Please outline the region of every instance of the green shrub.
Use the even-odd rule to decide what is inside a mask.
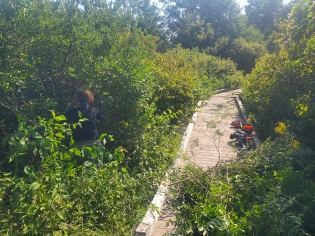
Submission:
[[[313,72],[315,68],[314,59],[314,52],[315,48],[313,31],[314,26],[312,18],[314,14],[314,3],[311,1],[301,1],[296,2],[293,6],[290,18],[290,21],[285,21],[281,23],[280,32],[273,34],[274,42],[278,50],[273,54],[269,54],[262,58],[248,78],[243,91],[243,97],[247,111],[253,115],[257,122],[256,127],[260,137],[263,139],[273,135],[273,128],[276,123],[280,121],[290,125],[290,130],[298,136],[300,141],[305,145],[312,147],[315,139],[314,130],[314,93]]]
[[[315,187],[314,181],[315,165],[315,154],[311,150],[292,147],[293,136],[287,133],[273,141],[268,140],[258,149],[236,162],[231,164],[218,166],[212,173],[209,170],[208,174],[201,174],[202,171],[193,167],[187,167],[180,176],[175,176],[171,194],[174,198],[172,204],[177,214],[176,219],[177,233],[181,235],[242,235],[246,234],[271,235],[299,235],[312,234],[315,229],[314,221],[315,217],[313,213],[315,205],[314,199]]]
[[[164,149],[157,144],[148,155],[151,159],[142,159],[141,172],[131,172],[128,166],[124,165],[126,149],[118,146],[112,154],[101,145],[97,146],[88,146],[80,148],[72,147],[73,139],[66,139],[67,135],[71,137],[71,126],[64,123],[65,116],[55,116],[53,111],[53,118],[49,120],[42,118],[36,124],[28,125],[25,118],[20,118],[18,130],[2,140],[3,145],[7,144],[11,150],[1,164],[7,168],[1,170],[0,179],[0,215],[1,221],[0,230],[3,234],[54,235],[71,234],[78,235],[84,233],[88,234],[109,235],[121,234],[129,235],[143,215],[159,182],[171,160],[170,151],[170,145],[166,145],[166,139],[161,143]],[[100,139],[104,143],[108,137],[101,135]],[[153,136],[152,142],[156,140]]]
[[[84,9],[78,6],[78,2],[64,1],[38,1],[28,0],[11,3],[5,0],[0,3],[0,26],[3,30],[0,35],[0,136],[2,140],[0,167],[0,226],[3,234],[56,235],[67,234],[116,235],[129,234],[142,217],[161,179],[174,159],[178,150],[182,129],[193,111],[199,99],[207,97],[216,89],[238,86],[244,78],[231,60],[222,60],[194,50],[184,50],[179,48],[163,53],[156,52],[159,38],[145,33],[132,23],[132,16],[123,14],[122,7],[118,2],[113,5],[84,2]],[[50,120],[50,109],[61,115],[70,107],[74,106],[76,94],[79,89],[90,89],[95,94],[95,104],[105,116],[105,121],[98,124],[98,131],[114,136],[115,140],[106,144],[106,149],[101,146],[80,149],[72,147],[65,138],[71,136],[71,127],[63,123],[64,116],[55,116]]]
[[[236,39],[232,42],[231,47],[229,51],[230,58],[236,63],[237,63],[237,67],[239,70],[243,70],[246,74],[250,73],[255,66],[256,61],[267,52],[266,48],[265,46],[258,43],[252,42],[248,42],[241,38],[237,38],[239,39]]]

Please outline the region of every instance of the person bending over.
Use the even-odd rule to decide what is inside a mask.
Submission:
[[[77,98],[79,105],[74,108],[68,109],[65,114],[67,119],[68,123],[72,124],[78,122],[80,118],[79,116],[79,112],[83,113],[81,118],[87,118],[88,120],[81,122],[81,128],[78,124],[73,131],[73,138],[75,142],[75,145],[88,144],[86,141],[98,140],[99,137],[96,125],[96,121],[99,120],[101,121],[105,119],[97,108],[90,106],[93,104],[94,100],[93,94],[88,90],[84,90],[77,93]]]

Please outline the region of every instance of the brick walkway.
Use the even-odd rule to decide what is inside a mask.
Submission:
[[[180,166],[184,166],[188,163],[192,163],[204,169],[215,166],[219,162],[231,161],[237,155],[236,150],[231,146],[230,134],[234,132],[234,128],[231,128],[230,124],[233,120],[242,119],[238,112],[234,98],[230,98],[236,93],[240,91],[237,90],[219,93],[206,100],[201,103],[201,107],[198,112],[198,116],[189,139],[189,141],[185,153],[189,160],[180,160]],[[165,206],[164,206],[153,232],[152,236],[161,236],[169,232],[174,231],[174,226],[171,225],[167,226],[167,221],[176,219],[172,212],[167,206],[167,201]]]

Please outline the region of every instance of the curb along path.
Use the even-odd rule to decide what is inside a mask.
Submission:
[[[232,141],[229,135],[235,131],[230,125],[233,120],[243,120],[242,117],[239,113],[233,97],[235,93],[239,92],[238,90],[234,90],[216,94],[207,100],[203,101],[196,121],[189,140],[185,153],[189,159],[181,162],[180,166],[184,166],[188,163],[194,164],[201,168],[206,169],[210,167],[214,167],[219,161],[220,163],[230,161],[236,157],[237,153],[235,149],[232,145]]]
[[[236,128],[231,128],[230,124],[234,120],[243,120],[243,114],[239,113],[236,103],[236,99],[232,98],[241,90],[232,90],[218,93],[208,99],[201,102],[201,106],[197,113],[196,112],[193,118],[193,122],[188,126],[182,142],[182,150],[186,157],[183,159],[179,159],[175,165],[175,167],[183,167],[189,163],[193,164],[203,169],[214,167],[218,162],[221,163],[231,161],[237,156],[237,151],[232,145],[232,141],[230,138],[230,134],[234,132]],[[157,194],[152,203],[159,205],[159,209],[163,209],[160,214],[149,210],[137,229],[135,235],[157,236],[161,236],[167,233],[175,230],[173,225],[167,225],[167,221],[176,219],[173,214],[166,205],[163,207],[167,190],[166,182],[162,184]]]

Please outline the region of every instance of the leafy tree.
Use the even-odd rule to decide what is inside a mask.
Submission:
[[[239,7],[234,0],[215,1],[217,0],[197,1],[189,1],[191,0],[179,1],[173,0],[171,1],[163,1],[166,8],[166,18],[168,22],[168,26],[171,31],[171,43],[178,44],[185,48],[191,48],[195,47],[212,55],[219,56],[223,58],[232,58],[238,65],[238,69],[243,70],[248,74],[255,65],[255,60],[265,53],[265,43],[262,34],[252,26],[248,27],[247,19],[241,13]],[[240,37],[246,38],[246,41],[242,40]]]
[[[205,44],[205,42],[210,42],[214,35],[214,32],[210,25],[210,23],[206,24],[197,15],[197,17],[189,13],[186,20],[181,22],[178,27],[177,36],[173,39],[173,43],[175,44],[179,43],[182,47],[187,48],[191,48],[200,46],[201,44]]]
[[[167,1],[165,0],[160,1],[164,4],[166,9],[165,14],[168,24],[169,29],[171,30],[171,37],[176,43],[181,42],[187,47],[192,47],[196,45],[200,48],[206,48],[213,45],[219,38],[229,36],[235,38],[239,29],[239,23],[241,15],[241,11],[235,0],[197,0],[199,1],[186,0],[182,1],[176,0]],[[189,35],[189,39],[195,36],[196,43],[185,43],[183,35]]]
[[[237,68],[243,71],[247,74],[251,72],[251,71],[255,66],[256,61],[263,55],[267,52],[263,34],[253,26],[247,26],[247,21],[244,19],[242,22],[241,27],[242,29],[239,34],[240,37],[232,40],[231,38],[227,37],[222,37],[216,41],[213,47],[208,48],[206,51],[213,55],[219,55],[223,57],[228,57],[237,63]]]
[[[256,60],[257,60],[266,53],[266,48],[265,46],[258,43],[250,42],[252,43],[250,43],[245,40],[241,38],[237,38],[239,39],[236,39],[232,42],[231,47],[229,51],[229,54],[232,60],[237,63],[238,67],[236,67],[240,70],[242,70],[247,74],[251,72],[251,71],[255,66]]]
[[[271,35],[272,32],[277,30],[277,27],[279,23],[280,19],[281,12],[284,6],[283,1],[284,0],[248,0],[248,4],[246,6],[245,4],[245,9],[246,15],[248,18],[249,23],[254,25],[256,27],[261,30],[261,31],[265,36],[266,38]]]
[[[140,4],[139,5],[139,10],[136,14],[137,26],[143,30],[148,34],[158,36],[160,36],[160,32],[163,32],[159,30],[159,21],[162,19],[160,18],[158,9],[156,5],[152,5],[150,0],[142,0]]]
[[[266,45],[266,41],[264,40],[264,36],[259,29],[256,28],[252,25],[248,25],[248,21],[247,20],[242,24],[242,28],[240,32],[239,36],[248,42],[257,43],[263,46]]]

